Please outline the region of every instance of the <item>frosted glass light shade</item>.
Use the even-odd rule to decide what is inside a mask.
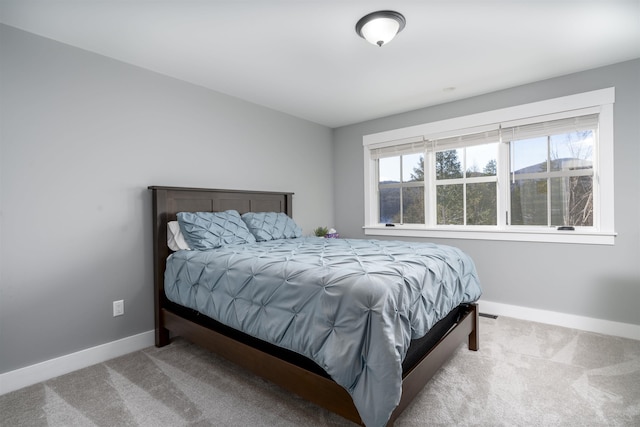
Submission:
[[[391,11],[378,11],[367,15],[359,20],[356,26],[356,32],[366,40],[373,44],[380,46],[386,44],[394,38],[404,27],[406,22],[404,16],[397,12]]]

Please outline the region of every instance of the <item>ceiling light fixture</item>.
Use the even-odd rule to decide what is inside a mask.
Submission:
[[[379,11],[371,13],[361,18],[356,25],[356,31],[358,35],[373,44],[380,46],[389,42],[405,27],[406,21],[403,15],[396,11]]]

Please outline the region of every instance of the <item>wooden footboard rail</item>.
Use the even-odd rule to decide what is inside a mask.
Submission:
[[[462,343],[467,342],[469,350],[477,351],[479,348],[479,330],[478,326],[479,318],[479,312],[477,304],[470,304],[468,312],[464,314],[460,320],[421,360],[418,364],[404,375],[403,380],[402,396],[400,402],[392,414],[388,426],[392,425],[395,420],[402,413],[415,397],[424,387],[442,365],[447,362]]]
[[[350,396],[345,389],[333,381],[309,371],[213,330],[184,318],[166,309],[161,309],[163,328],[176,336],[181,336],[274,383],[300,396],[305,399],[358,424],[364,425]],[[478,309],[476,304],[470,304],[467,311],[456,325],[450,329],[428,353],[421,359],[419,363],[404,375],[401,401],[392,414],[387,426],[392,426],[395,421],[443,364],[449,359],[462,343],[467,342],[470,350],[478,350]]]

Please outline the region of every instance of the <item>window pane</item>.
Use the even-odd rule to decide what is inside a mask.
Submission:
[[[551,167],[551,171],[565,171],[583,169],[593,169],[593,157],[594,135],[593,130],[586,131],[574,132],[558,135],[554,135],[550,137],[550,145]]]
[[[424,186],[418,187],[409,187],[403,189],[403,217],[402,222],[412,224],[424,224],[425,220],[424,211],[425,211],[424,202]]]
[[[380,188],[380,223],[400,223],[400,188]]]
[[[436,153],[436,179],[440,180],[445,179],[462,178],[462,170],[461,161],[463,154],[463,149],[453,150],[441,151]]]
[[[548,225],[547,216],[547,179],[538,179],[536,180],[516,180],[511,185],[511,225]]]
[[[400,182],[400,155],[395,157],[383,158],[379,159],[379,183]]]
[[[457,184],[455,185],[443,185],[437,186],[437,191],[436,195],[437,199],[437,224],[442,225],[451,225],[455,224],[459,225],[463,225],[464,216],[463,209],[463,184]]]
[[[572,177],[552,178],[550,183],[551,187],[551,225],[556,226],[568,225],[571,226],[593,226],[593,180],[591,176],[580,176],[578,177]]]
[[[497,171],[497,150],[498,146],[497,142],[492,144],[488,144],[468,147],[466,150],[466,177],[483,176],[495,176]]]
[[[403,182],[420,181],[424,181],[424,158],[423,154],[416,154],[406,155],[402,156],[402,170],[403,174],[402,178]]]
[[[497,225],[497,203],[496,182],[490,182],[488,183],[476,183],[467,185],[466,193],[467,225]]]
[[[547,137],[541,137],[523,140],[513,141],[510,144],[512,162],[510,171],[515,174],[530,173],[547,172],[547,159],[548,155],[547,144]]]

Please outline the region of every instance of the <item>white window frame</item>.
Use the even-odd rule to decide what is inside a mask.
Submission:
[[[615,244],[614,213],[614,149],[613,106],[615,99],[615,87],[603,89],[506,108],[398,129],[363,136],[364,160],[365,235],[376,236],[442,238],[516,241],[611,245]],[[508,226],[506,217],[509,186],[501,183],[508,182],[509,144],[500,144],[498,156],[498,224],[494,226],[430,226],[419,224],[396,224],[391,227],[379,223],[376,159],[374,153],[382,150],[388,152],[395,147],[440,139],[513,125],[540,122],[557,117],[563,117],[597,112],[599,116],[598,138],[594,152],[594,227],[577,227],[572,231],[561,231],[554,227]],[[430,212],[426,212],[427,223],[435,224]],[[425,182],[426,189],[430,183]]]

